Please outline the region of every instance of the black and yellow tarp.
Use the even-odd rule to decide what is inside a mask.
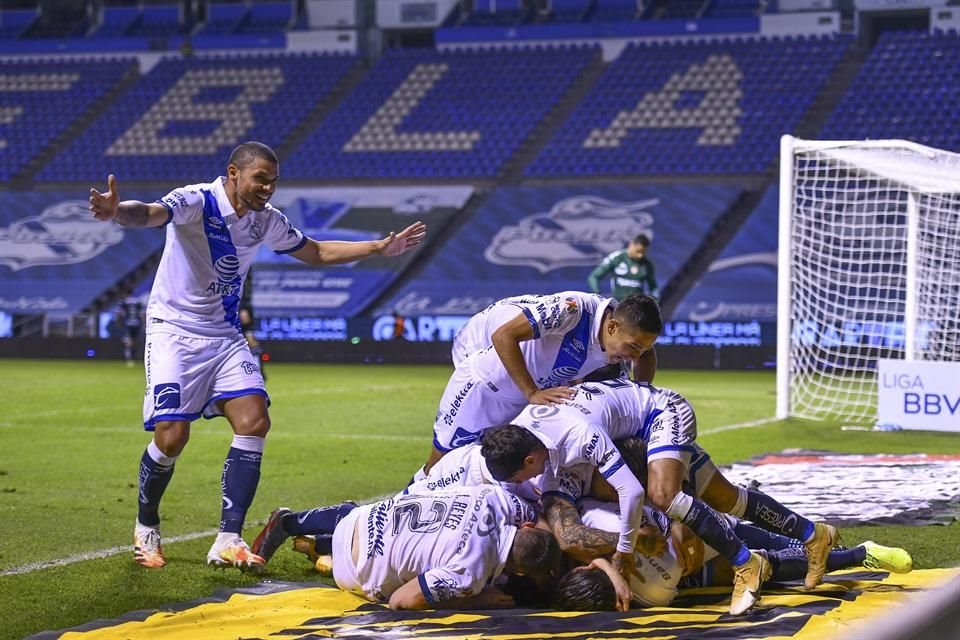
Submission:
[[[400,638],[501,640],[547,638],[570,640],[630,638],[649,640],[710,640],[740,638],[815,640],[836,636],[851,625],[882,615],[920,591],[932,589],[960,573],[960,569],[935,569],[899,575],[861,570],[832,573],[815,591],[807,592],[794,585],[767,585],[759,606],[747,616],[733,618],[726,613],[730,589],[723,587],[684,591],[672,607],[635,610],[629,612],[578,613],[526,610],[505,610],[482,612],[394,612],[338,590],[316,585],[267,585],[266,594],[232,593],[218,601],[183,605],[177,611],[138,615],[138,620],[99,622],[99,628],[67,631],[60,636],[63,640],[216,640],[355,638],[396,639]]]

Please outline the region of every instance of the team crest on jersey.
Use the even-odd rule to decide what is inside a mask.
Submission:
[[[108,248],[121,242],[125,234],[119,225],[102,223],[91,216],[86,201],[71,200],[59,202],[47,208],[38,215],[21,218],[12,222],[8,228],[0,228],[0,265],[4,265],[15,271],[42,265],[66,265],[84,262],[97,256]]]
[[[484,253],[485,258],[494,264],[532,267],[543,273],[560,268],[574,266],[593,266],[610,253],[622,248],[625,238],[631,238],[642,233],[651,238],[654,217],[648,210],[660,203],[659,199],[655,198],[631,202],[619,202],[591,195],[578,195],[558,201],[548,212],[542,212],[521,219],[517,225],[506,225],[497,233]]]

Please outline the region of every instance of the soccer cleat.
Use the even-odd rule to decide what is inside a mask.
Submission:
[[[826,570],[827,559],[831,550],[838,543],[840,536],[838,530],[831,525],[823,523],[814,523],[815,529],[813,538],[803,544],[807,553],[808,567],[805,579],[805,589],[812,590],[820,583]]]
[[[332,576],[333,572],[333,560],[332,555],[321,555],[316,550],[314,536],[295,536],[293,546],[295,551],[306,555],[312,564],[313,563],[317,572],[325,576]]]
[[[161,543],[160,533],[158,529],[143,526],[138,523],[135,528],[134,537],[134,561],[141,566],[148,568],[162,568],[166,563]]]
[[[253,553],[259,555],[265,562],[269,562],[272,557],[290,535],[285,531],[282,521],[285,516],[291,513],[290,509],[281,507],[274,510],[271,514],[266,524],[256,537],[253,543],[252,548]]]
[[[738,567],[734,567],[734,582],[729,613],[735,616],[742,615],[751,609],[759,600],[759,592],[761,587],[769,578],[772,572],[771,563],[762,555],[752,551],[747,562]]]
[[[912,558],[908,552],[901,548],[883,546],[871,541],[866,541],[861,544],[866,549],[866,557],[862,564],[866,569],[883,570],[899,574],[912,572]]]
[[[207,565],[219,568],[236,567],[242,571],[258,574],[264,570],[265,562],[263,558],[253,553],[243,539],[239,535],[221,544],[215,541],[207,555]]]

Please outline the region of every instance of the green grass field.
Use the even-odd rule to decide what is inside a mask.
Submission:
[[[219,475],[232,433],[224,420],[197,422],[161,507],[168,567],[151,572],[134,565],[129,547],[136,510],[136,477],[140,455],[149,438],[141,427],[142,371],[110,362],[0,360],[0,574],[0,638],[13,638],[211,595],[218,588],[250,585],[262,579],[314,581],[319,579],[302,557],[284,550],[277,554],[263,579],[210,569],[203,562],[220,516]],[[259,489],[245,532],[250,541],[273,507],[305,508],[349,498],[364,501],[400,490],[429,453],[432,420],[449,368],[441,367],[279,365],[268,368],[273,428],[267,442]],[[870,433],[841,431],[836,424],[789,421],[710,433],[721,427],[772,417],[775,400],[772,372],[697,372],[661,371],[656,382],[685,392],[697,409],[702,443],[719,464],[794,447],[868,453],[883,452],[960,453],[960,439],[954,435],[912,432]],[[851,545],[866,539],[909,547],[917,568],[960,566],[960,522],[947,527],[860,527],[843,529],[844,542]],[[98,558],[10,575],[9,570],[111,550]],[[179,542],[168,542],[172,537],[204,534]]]

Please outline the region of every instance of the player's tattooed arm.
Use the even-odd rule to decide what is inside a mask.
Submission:
[[[562,550],[577,559],[585,562],[597,557],[608,556],[615,552],[619,538],[617,534],[600,530],[584,525],[576,508],[572,503],[558,496],[546,495],[543,499],[545,517]]]

